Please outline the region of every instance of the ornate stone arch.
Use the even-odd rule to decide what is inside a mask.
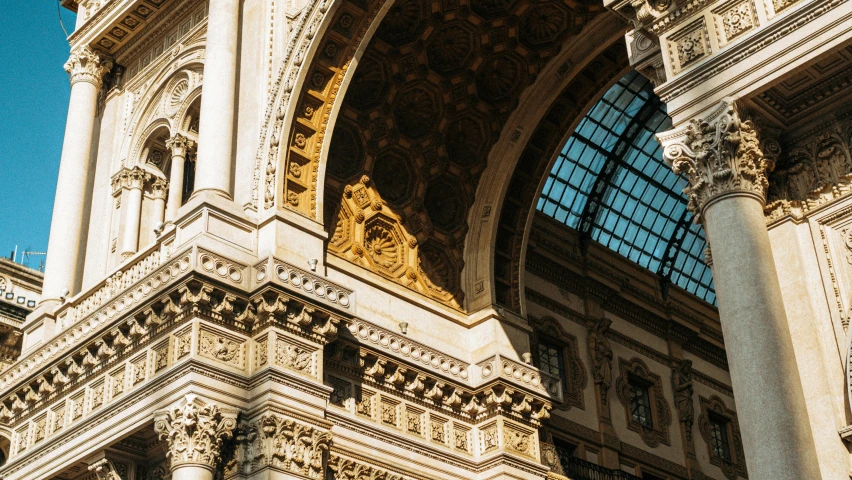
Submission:
[[[387,22],[378,23],[388,5],[374,8],[364,3],[353,11],[348,3],[333,4],[338,8],[328,10],[332,20],[305,20],[307,25],[319,25],[326,33],[298,47],[292,61],[311,58],[311,63],[298,69],[282,70],[281,85],[265,128],[255,174],[258,207],[296,211],[321,223],[330,219],[322,205],[324,196],[338,208],[346,186],[339,182],[328,189],[336,198],[324,195],[328,151],[335,150],[335,140],[345,136],[346,125],[352,125],[350,139],[365,135],[368,149],[377,143],[379,151],[372,153],[357,171],[347,173],[346,183],[354,189],[362,176],[367,174],[387,204],[419,244],[437,239],[439,272],[450,270],[451,281],[440,283],[453,286],[451,307],[464,309],[463,292],[477,289],[459,275],[466,263],[464,251],[467,230],[480,219],[469,214],[492,143],[506,130],[505,125],[522,100],[535,106],[542,98],[531,99],[529,86],[541,81],[545,73],[561,78],[587,59],[569,54],[575,49],[589,40],[605,30],[607,40],[620,41],[623,25],[597,5],[523,4],[457,6],[410,0],[397,0]],[[380,116],[393,120],[391,140],[382,144],[380,129],[381,118],[361,118],[343,110],[346,88],[360,81],[371,87],[371,75],[393,77],[386,110]],[[374,174],[381,156],[401,146],[408,156],[416,155],[418,164],[415,169],[387,168],[386,172],[407,172],[417,180],[398,196],[414,201],[407,209],[396,208],[397,194],[383,191],[381,177]],[[377,43],[388,47],[381,53],[393,56],[393,69],[385,68],[371,49]],[[392,280],[414,290],[412,283],[419,267],[416,259],[409,269],[416,273]],[[373,110],[386,107],[372,103],[368,87],[358,101]],[[441,197],[441,192],[459,201],[433,205],[429,197]],[[470,42],[472,57],[454,49],[456,42]],[[372,61],[364,76],[350,67],[359,61],[363,66]],[[467,74],[460,89],[448,79]],[[586,25],[597,15],[606,16],[610,21]],[[471,167],[458,156],[479,156]],[[422,144],[432,135],[442,138],[433,145]],[[349,251],[331,252],[355,262]],[[540,21],[556,23],[540,29],[531,24]],[[365,47],[366,39],[375,29],[378,36]],[[362,24],[362,18],[371,16],[375,10],[375,20]],[[498,21],[516,17],[520,23]],[[327,130],[336,124],[334,139]],[[445,188],[431,188],[434,180]],[[441,42],[444,36],[452,37],[453,42]],[[352,52],[364,52],[360,60]],[[385,91],[378,83],[375,91]],[[411,121],[399,120],[407,114]],[[575,35],[582,29],[586,35]]]
[[[201,80],[203,69],[203,44],[197,43],[182,49],[180,54],[163,63],[159,68],[134,77],[125,88],[132,93],[129,100],[134,103],[128,106],[130,110],[125,144],[119,151],[123,151],[122,164],[126,166],[138,159],[148,134],[150,126],[160,121],[166,122],[172,134],[178,130],[176,121],[188,105],[186,100],[201,88]],[[187,95],[173,107],[167,105],[176,86],[185,79],[189,85]],[[144,104],[136,105],[135,100],[150,99]]]
[[[293,211],[321,223],[321,201],[317,202],[317,189],[322,189],[322,183],[317,181],[324,169],[322,165],[329,142],[328,129],[334,127],[335,116],[339,106],[338,97],[342,98],[354,70],[366,45],[394,0],[313,0],[296,19],[290,42],[285,48],[283,64],[273,85],[261,132],[252,188],[253,201],[261,211],[272,208]],[[293,164],[297,164],[299,176],[287,175]]]
[[[623,27],[615,18],[607,18],[606,14],[599,16],[600,28],[592,29],[583,42],[589,49],[579,62],[568,61],[560,66],[569,70],[559,84],[563,88],[543,91],[528,100],[547,106],[545,111],[539,110],[534,117],[517,121],[512,131],[501,140],[502,144],[495,145],[494,152],[503,151],[503,155],[495,160],[488,181],[483,180],[482,185],[490,185],[489,189],[478,192],[477,201],[470,213],[469,223],[479,228],[468,239],[466,247],[466,265],[477,265],[478,269],[465,271],[464,282],[477,295],[471,301],[469,310],[477,310],[497,303],[525,316],[523,271],[529,234],[538,195],[562,145],[586,112],[630,67],[622,39]],[[549,102],[541,102],[542,96],[554,99]],[[522,125],[537,125],[533,128],[523,129]]]
[[[159,164],[152,158],[149,153],[148,145],[155,133],[164,129],[169,132],[167,136],[171,136],[174,131],[172,126],[168,119],[156,118],[139,133],[136,144],[133,149],[133,155],[127,166],[130,167],[138,165],[144,168],[153,165],[162,172],[168,161],[167,156],[162,157]]]

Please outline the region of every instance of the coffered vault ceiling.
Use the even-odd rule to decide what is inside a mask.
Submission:
[[[332,136],[327,170],[326,223],[334,228],[329,251],[458,309],[464,302],[459,284],[467,216],[489,152],[522,94],[569,36],[576,35],[589,20],[603,9],[596,1],[527,2],[503,0],[442,1],[398,0],[384,18],[355,71]]]

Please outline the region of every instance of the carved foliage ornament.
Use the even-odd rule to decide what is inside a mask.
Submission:
[[[72,52],[68,60],[64,66],[65,71],[69,74],[71,86],[78,82],[85,82],[93,84],[98,89],[102,87],[103,76],[111,70],[113,63],[101,54],[92,50],[87,45]]]
[[[331,440],[331,434],[273,414],[266,414],[255,421],[241,426],[237,434],[238,446],[237,456],[240,470],[245,474],[249,474],[265,466],[272,466],[293,473],[315,479],[323,478]]]
[[[331,480],[405,480],[406,477],[388,472],[356,461],[335,456],[332,456],[329,461],[329,470],[331,471],[328,477]]]
[[[743,119],[732,100],[727,99],[722,101],[716,109],[704,118],[694,119],[685,127],[656,135],[664,149],[664,157],[672,166],[674,173],[685,175],[690,185],[683,190],[689,198],[688,208],[695,216],[695,222],[700,221],[700,214],[709,203],[721,196],[733,193],[745,193],[753,195],[764,201],[768,184],[767,175],[774,167],[774,161],[764,156],[760,144],[757,130],[752,121]]]
[[[216,405],[202,402],[193,395],[187,395],[182,404],[156,413],[154,427],[160,439],[168,442],[167,455],[171,462],[172,469],[183,464],[201,464],[215,469],[221,461],[223,443],[231,437],[236,424],[236,412],[220,410]]]

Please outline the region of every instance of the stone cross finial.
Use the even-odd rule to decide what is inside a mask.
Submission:
[[[106,58],[101,54],[92,50],[88,46],[84,46],[72,52],[68,60],[63,67],[68,74],[72,85],[78,82],[86,82],[91,83],[100,89],[103,80],[103,76],[110,71],[113,65],[112,61]]]
[[[214,469],[221,463],[223,442],[232,437],[236,424],[237,411],[222,410],[214,404],[204,402],[190,394],[177,406],[155,413],[155,429],[160,439],[168,442],[167,456],[170,460],[172,469],[183,465],[192,464]]]
[[[726,98],[712,112],[703,118],[691,120],[688,125],[656,135],[664,150],[664,157],[676,174],[684,174],[690,185],[683,190],[689,199],[688,207],[698,221],[703,210],[713,201],[730,194],[745,194],[753,196],[764,202],[768,185],[767,175],[774,167],[774,161],[763,154],[757,130],[752,121],[743,119],[734,102]]]

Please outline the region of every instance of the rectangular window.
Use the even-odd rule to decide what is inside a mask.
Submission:
[[[651,410],[649,392],[647,386],[631,378],[628,385],[630,398],[631,413],[632,419],[644,427],[649,428],[653,428],[653,424]]]
[[[563,384],[565,383],[564,364],[562,353],[562,348],[556,345],[544,342],[538,342],[538,363],[541,370],[552,375],[558,376],[562,380]]]
[[[719,457],[727,462],[731,462],[731,456],[728,435],[727,420],[711,414],[710,417],[710,423],[711,445],[714,455]]]

